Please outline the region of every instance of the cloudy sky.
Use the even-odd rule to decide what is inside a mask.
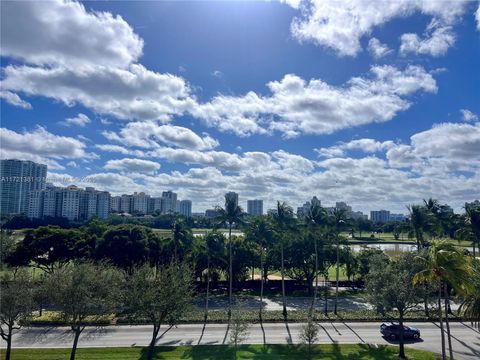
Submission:
[[[406,0],[389,2],[316,0],[192,2],[116,1],[80,2],[58,1],[1,1],[1,157],[34,160],[48,165],[49,176],[60,184],[92,185],[116,194],[145,191],[155,196],[168,189],[178,192],[181,199],[192,199],[195,212],[221,203],[225,191],[238,191],[241,205],[251,198],[264,199],[266,209],[281,199],[296,207],[316,194],[325,206],[344,200],[357,210],[386,209],[406,213],[406,206],[432,196],[461,210],[463,203],[480,197],[480,9],[477,1]]]

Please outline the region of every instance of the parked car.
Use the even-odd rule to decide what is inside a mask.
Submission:
[[[388,323],[383,323],[380,327],[380,331],[384,337],[394,340],[399,339],[400,335],[400,331],[401,329],[399,323],[390,322]],[[404,339],[412,339],[416,340],[420,338],[420,332],[418,329],[410,327],[403,325],[404,333]]]

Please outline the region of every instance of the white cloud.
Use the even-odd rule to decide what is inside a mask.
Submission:
[[[344,143],[344,141],[332,147],[315,149],[315,150],[320,156],[328,158],[339,157],[345,157],[345,150],[360,150],[366,153],[373,153],[387,150],[395,146],[394,141],[388,141],[380,142],[373,139],[363,138]]]
[[[416,34],[412,33],[406,33],[401,36],[400,54],[405,55],[409,53],[429,55],[436,57],[441,56],[446,54],[449,48],[455,45],[456,37],[451,26],[446,26],[435,24],[429,26],[423,39]]]
[[[2,145],[2,150],[48,157],[59,159],[68,158],[84,158],[94,156],[91,154],[87,154],[85,150],[85,144],[74,138],[63,136],[55,135],[47,131],[45,128],[39,126],[33,131],[20,133],[4,128],[0,128],[0,142]]]
[[[342,56],[356,56],[362,49],[360,41],[363,36],[370,34],[375,27],[380,26],[395,18],[405,17],[417,12],[427,15],[440,20],[446,24],[453,24],[463,12],[467,1],[447,1],[416,0],[394,1],[385,2],[381,1],[354,0],[348,1],[314,0],[303,2],[301,6],[302,15],[294,19],[291,26],[292,33],[298,40],[312,42],[332,49]]]
[[[143,148],[156,148],[161,147],[160,144],[196,150],[208,150],[216,147],[219,145],[218,141],[206,134],[201,137],[188,128],[170,125],[159,125],[152,121],[146,121],[144,122],[135,122],[129,123],[117,133],[105,131],[103,134],[107,139],[119,142],[128,146],[135,146]]]
[[[450,171],[469,171],[474,172],[480,170],[480,123],[472,124],[460,123],[443,123],[435,126],[428,130],[415,134],[411,138],[411,145],[398,145],[389,149],[386,154],[390,164],[392,167],[407,168],[412,168],[417,171],[422,172],[434,170],[443,173]]]
[[[475,16],[477,24],[477,30],[480,31],[480,5],[479,5],[477,10],[476,11]]]
[[[375,122],[385,122],[390,120],[399,112],[408,109],[412,103],[407,100],[407,96],[419,91],[435,93],[437,89],[436,83],[432,76],[421,67],[409,66],[404,71],[391,66],[373,66],[370,78],[354,77],[342,86],[332,86],[318,79],[305,80],[293,74],[287,74],[281,81],[273,81],[266,84],[273,95],[263,97],[251,92],[239,97],[219,95],[206,104],[201,104],[192,110],[194,116],[202,119],[207,125],[242,136],[258,133],[262,134],[274,131],[281,131],[285,137],[294,137],[301,133],[316,134],[329,134],[338,130]]]
[[[79,113],[76,117],[70,118],[65,119],[64,121],[60,122],[62,125],[69,126],[75,125],[77,126],[84,127],[91,122],[90,118],[86,115],[82,113]]]
[[[98,113],[111,115],[120,119],[153,119],[168,121],[171,115],[183,113],[194,102],[189,96],[190,90],[183,79],[169,74],[162,74],[150,71],[141,65],[135,64],[126,69],[96,66],[81,69],[75,68],[44,68],[25,66],[16,66],[10,65],[4,68],[4,79],[0,82],[3,89],[27,94],[47,97],[62,102],[68,106],[72,106],[78,103]]]
[[[107,12],[87,12],[81,3],[72,1],[53,0],[48,1],[9,1],[2,4],[1,20],[2,24],[2,56],[10,56],[34,65],[60,65],[74,67],[89,65],[93,62],[100,65],[124,67],[137,60],[142,54],[143,42],[128,24],[119,16],[114,16]]]
[[[219,70],[215,70],[212,72],[212,76],[219,78],[222,78],[224,76],[223,72],[222,72]]]
[[[30,109],[32,108],[31,104],[26,101],[22,100],[18,95],[9,91],[2,91],[4,90],[0,91],[0,98],[4,99],[5,101],[11,105],[24,108],[25,109]]]
[[[461,109],[460,111],[462,115],[464,121],[474,122],[479,120],[479,119],[478,115],[467,109]]]
[[[125,159],[112,160],[108,160],[104,167],[105,169],[110,170],[119,170],[127,172],[151,174],[155,172],[160,169],[161,165],[155,162],[147,160],[140,159],[124,158]]]
[[[388,45],[382,43],[376,38],[371,38],[369,41],[368,45],[368,49],[371,54],[375,59],[379,59],[393,52],[388,46]]]

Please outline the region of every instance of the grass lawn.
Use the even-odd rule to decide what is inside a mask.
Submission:
[[[308,356],[308,351],[305,345],[240,345],[235,357],[235,349],[231,346],[219,345],[182,346],[177,347],[165,346],[157,347],[154,359],[216,359],[220,360],[229,359],[295,359],[348,360],[364,360],[371,359],[380,360],[397,359],[397,347],[389,346],[373,347],[363,344],[356,345],[352,344],[338,345],[317,345],[312,347],[311,357]],[[146,359],[146,348],[132,347],[128,348],[96,348],[78,349],[76,359],[81,360],[139,360]],[[67,360],[69,356],[69,349],[12,349],[12,360]],[[429,352],[406,348],[408,359],[423,360],[435,360],[435,355]],[[1,358],[4,359],[4,353]]]

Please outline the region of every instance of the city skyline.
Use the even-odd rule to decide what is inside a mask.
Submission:
[[[30,160],[48,165],[48,176],[58,186],[96,187],[115,195],[142,191],[158,198],[166,190],[175,191],[180,199],[191,199],[194,213],[223,203],[223,195],[230,190],[240,194],[240,204],[247,210],[247,199],[263,199],[264,213],[281,199],[296,209],[315,195],[329,207],[340,201],[365,214],[385,208],[393,213],[406,213],[406,206],[432,197],[460,212],[465,202],[480,198],[480,103],[478,95],[480,52],[480,12],[478,2],[468,1],[436,2],[408,0],[398,3],[306,1],[252,2],[52,2],[2,2],[1,23],[1,159]]]

